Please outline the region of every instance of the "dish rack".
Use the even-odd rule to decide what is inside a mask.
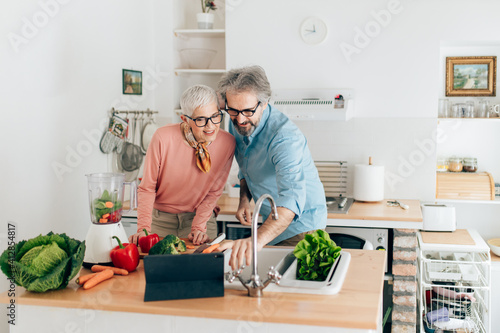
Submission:
[[[419,233],[418,235],[419,244],[418,265],[418,273],[419,291],[418,289],[420,331],[429,333],[448,332],[476,332],[486,333],[490,332],[490,312],[490,286],[491,260],[489,250],[483,240],[479,238],[480,245],[474,246],[468,246],[435,244],[423,243]],[[479,236],[473,230],[471,235]]]

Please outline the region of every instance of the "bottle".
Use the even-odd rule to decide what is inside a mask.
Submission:
[[[476,172],[477,170],[477,158],[472,158],[468,157],[463,159],[463,171],[466,172]]]
[[[448,170],[452,172],[461,172],[463,169],[462,159],[457,157],[450,157],[448,161]]]

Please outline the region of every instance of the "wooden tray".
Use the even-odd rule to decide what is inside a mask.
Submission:
[[[495,187],[493,177],[487,172],[474,173],[460,172],[438,172],[436,179],[436,199],[443,199],[474,200],[495,200]]]

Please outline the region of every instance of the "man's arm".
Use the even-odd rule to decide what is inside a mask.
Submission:
[[[251,213],[250,203],[252,196],[249,190],[245,179],[240,179],[240,200],[239,204],[238,209],[235,216],[239,220],[241,224],[246,225],[251,225],[252,211]]]
[[[283,207],[277,207],[278,215],[278,219],[274,220],[271,213],[266,220],[259,228],[257,231],[257,251],[260,251],[264,246],[282,233],[290,224],[295,217],[295,213],[288,209]],[[232,246],[232,251],[229,263],[234,271],[236,269],[242,266],[245,258],[247,267],[252,262],[252,244],[251,237],[248,238],[236,240]]]

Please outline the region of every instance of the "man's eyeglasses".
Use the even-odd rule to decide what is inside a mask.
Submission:
[[[243,116],[248,117],[252,117],[261,103],[260,100],[257,104],[253,110],[251,109],[238,110],[231,108],[227,106],[227,100],[225,100],[226,109],[224,110],[231,116],[237,116],[241,113]]]
[[[194,121],[196,126],[199,127],[205,127],[208,123],[209,119],[213,124],[218,124],[222,122],[223,118],[223,113],[219,109],[218,113],[210,117],[202,117],[192,118],[186,115],[183,115],[186,117]]]

